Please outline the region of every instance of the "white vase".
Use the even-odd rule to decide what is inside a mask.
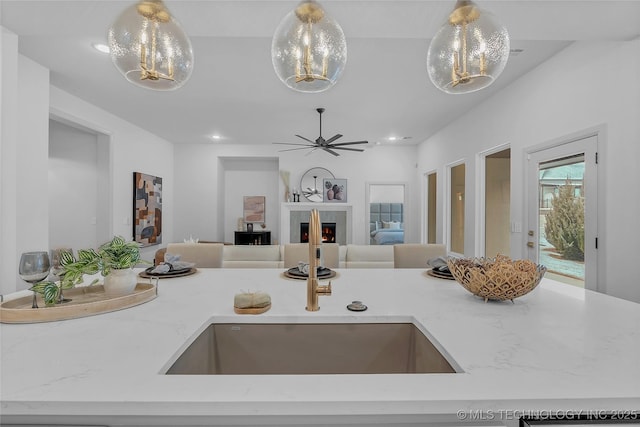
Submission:
[[[104,285],[105,293],[109,296],[116,296],[129,294],[133,293],[137,283],[137,278],[135,272],[130,268],[125,269],[112,269],[104,279]]]

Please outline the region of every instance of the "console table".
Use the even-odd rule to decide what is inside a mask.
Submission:
[[[234,245],[271,245],[271,231],[235,231],[234,238]]]

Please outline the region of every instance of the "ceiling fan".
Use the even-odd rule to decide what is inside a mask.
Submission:
[[[280,150],[281,152],[286,151],[290,151],[308,149],[316,150],[321,149],[335,156],[340,156],[335,150],[344,150],[361,152],[365,150],[362,149],[346,147],[347,145],[368,144],[368,141],[358,141],[337,143],[333,143],[344,135],[337,134],[327,140],[322,137],[322,115],[325,110],[324,108],[317,108],[316,110],[320,116],[320,136],[313,141],[300,135],[294,135],[309,143],[273,143],[275,144],[300,146],[299,148],[295,148]]]

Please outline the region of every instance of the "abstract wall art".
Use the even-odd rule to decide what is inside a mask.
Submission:
[[[243,217],[245,223],[265,223],[265,196],[244,196],[243,203]]]
[[[133,191],[134,195],[133,208],[133,232],[134,240],[140,243],[143,247],[162,243],[162,178],[138,172],[133,172]]]

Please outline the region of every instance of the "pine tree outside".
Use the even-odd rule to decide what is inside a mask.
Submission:
[[[548,275],[557,280],[584,288],[585,273],[584,256],[584,243],[585,239],[584,226],[584,190],[583,186],[584,170],[584,155],[569,159],[555,160],[546,164],[540,164],[539,181],[540,218],[539,243],[539,262],[548,268]]]

